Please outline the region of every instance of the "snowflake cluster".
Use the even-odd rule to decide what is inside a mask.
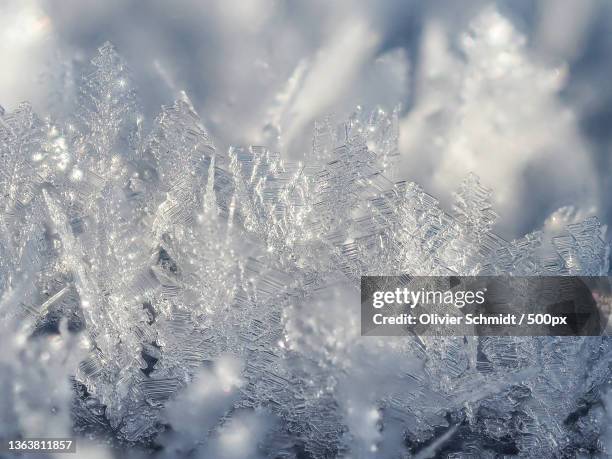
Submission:
[[[366,338],[359,336],[358,289],[361,275],[607,275],[609,248],[596,217],[571,226],[550,241],[537,232],[509,242],[492,232],[496,216],[490,205],[490,192],[471,174],[456,193],[452,212],[447,212],[416,184],[389,180],[398,156],[398,112],[357,112],[343,125],[328,118],[315,125],[312,151],[300,162],[285,162],[279,154],[261,146],[217,150],[187,96],[164,108],[148,130],[126,65],[110,44],[103,45],[81,87],[78,112],[65,121],[41,120],[26,103],[0,117],[0,347],[0,380],[6,389],[0,396],[0,437],[85,433],[114,442],[151,448],[168,457],[196,452],[214,457],[413,457],[439,445],[452,457],[498,457],[501,453],[541,458],[601,449],[602,415],[594,408],[609,385],[612,350],[608,337],[465,337]]]

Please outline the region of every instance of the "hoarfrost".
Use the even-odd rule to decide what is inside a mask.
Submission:
[[[0,251],[2,386],[9,388],[0,396],[0,436],[62,434],[72,430],[146,448],[161,447],[160,455],[206,454],[218,457],[424,457],[437,451],[482,457],[504,454],[538,458],[589,451],[610,452],[597,424],[589,420],[609,385],[612,351],[608,338],[417,337],[400,340],[359,336],[359,276],[371,274],[434,274],[607,275],[609,252],[603,228],[595,217],[571,225],[551,240],[536,232],[512,242],[495,235],[490,191],[470,174],[458,190],[451,213],[416,184],[395,180],[398,112],[355,113],[345,124],[326,119],[315,126],[312,153],[300,162],[290,163],[265,147],[231,148],[227,154],[216,149],[187,95],[163,109],[147,135],[126,65],[109,43],[95,56],[81,93],[81,113],[63,122],[39,119],[26,103],[0,117]]]

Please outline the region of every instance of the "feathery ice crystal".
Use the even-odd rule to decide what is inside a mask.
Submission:
[[[81,88],[78,114],[61,122],[40,119],[26,103],[9,113],[0,112],[0,347],[0,382],[0,438],[85,432],[121,443],[162,446],[160,456],[194,452],[215,457],[409,457],[437,444],[446,451],[487,458],[506,453],[540,458],[602,449],[599,401],[609,385],[612,351],[608,337],[360,338],[357,286],[362,274],[432,274],[607,275],[608,248],[596,217],[567,227],[566,233],[546,241],[540,232],[509,243],[491,231],[496,216],[489,203],[490,193],[473,174],[465,178],[450,214],[416,184],[386,179],[397,157],[398,114],[378,110],[368,115],[359,110],[340,127],[328,119],[316,124],[312,152],[300,163],[288,163],[266,147],[232,148],[226,153],[216,149],[187,96],[164,108],[147,134],[127,67],[109,43],[101,47]]]

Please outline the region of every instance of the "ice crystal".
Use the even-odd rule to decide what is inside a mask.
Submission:
[[[567,227],[566,232],[547,241],[541,232],[510,242],[494,234],[490,192],[471,174],[461,185],[450,213],[415,183],[395,182],[399,113],[376,110],[371,116],[359,110],[344,124],[328,118],[315,125],[312,153],[294,164],[264,147],[231,148],[227,154],[216,149],[187,95],[163,109],[146,135],[127,66],[109,43],[101,47],[82,86],[80,112],[64,121],[40,120],[26,103],[0,116],[0,188],[3,197],[0,218],[0,316],[3,322],[0,377],[6,390],[0,402],[0,437],[85,431],[120,442],[161,446],[162,454],[205,452],[219,458],[234,429],[247,429],[257,447],[240,451],[249,457],[401,457],[443,450],[454,457],[495,457],[504,453],[542,458],[604,449],[597,425],[587,417],[609,385],[611,348],[608,338],[419,337],[402,339],[360,338],[356,292],[361,274],[426,274],[607,275],[609,254],[602,227],[596,217]],[[64,379],[66,385],[57,395],[48,389]]]

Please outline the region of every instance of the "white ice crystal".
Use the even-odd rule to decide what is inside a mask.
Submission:
[[[529,214],[536,193],[546,202],[559,207],[569,202],[580,207],[604,206],[603,202],[597,202],[596,181],[582,178],[597,176],[596,167],[589,155],[589,148],[579,130],[579,114],[565,101],[563,94],[568,85],[569,69],[565,63],[541,59],[536,56],[525,34],[493,6],[484,6],[456,38],[442,25],[433,20],[427,23],[424,32],[414,105],[401,121],[401,148],[406,157],[403,161],[422,185],[433,192],[450,194],[470,171],[478,174],[487,185],[494,188],[493,202],[500,215],[503,230],[512,235],[520,234],[521,226],[534,217]]]
[[[513,454],[539,458],[603,448],[589,411],[609,384],[611,348],[607,337],[570,338],[454,337],[376,338],[359,336],[359,276],[375,274],[434,274],[607,275],[609,254],[602,227],[595,217],[568,226],[566,232],[550,241],[537,232],[510,243],[492,232],[496,216],[490,205],[491,192],[470,174],[458,190],[452,212],[446,212],[417,184],[391,180],[397,154],[398,112],[356,113],[342,125],[328,118],[316,124],[312,152],[300,162],[290,163],[265,147],[231,148],[227,153],[217,150],[186,95],[161,111],[147,134],[127,66],[109,43],[101,47],[82,86],[80,111],[68,121],[40,120],[27,104],[0,116],[0,293],[1,342],[0,377],[6,390],[0,396],[0,436],[52,433],[51,428],[73,429],[120,444],[138,445],[162,456],[197,453],[206,457],[405,457],[437,450],[479,457]],[[70,377],[74,393],[46,391]]]

